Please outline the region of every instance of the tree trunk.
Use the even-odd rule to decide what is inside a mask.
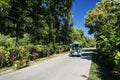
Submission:
[[[16,25],[15,23],[16,31],[16,47],[20,46],[19,45],[19,23],[17,23]]]

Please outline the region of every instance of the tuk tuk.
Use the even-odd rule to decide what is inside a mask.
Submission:
[[[74,44],[70,44],[70,56],[81,56],[80,45],[79,43],[72,43]]]

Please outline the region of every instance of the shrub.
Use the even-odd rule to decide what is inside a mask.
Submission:
[[[31,54],[32,54],[33,51],[34,53],[34,45],[33,44],[29,44],[27,45],[26,46],[26,47]]]
[[[23,38],[19,39],[19,44],[22,45],[28,45],[26,44],[30,43],[30,35],[29,34],[25,34],[24,33]]]
[[[49,45],[47,46],[43,46],[40,52],[40,57],[43,56],[41,57],[46,57],[52,55],[54,53],[54,49],[50,46]]]
[[[40,52],[42,49],[43,45],[36,45],[35,44],[34,49],[36,52]]]
[[[58,53],[56,54],[60,53],[61,47],[61,45],[55,44],[54,43],[54,47],[53,47],[55,51],[55,53]]]
[[[63,45],[64,49],[64,51],[69,51],[70,50],[68,45]]]
[[[22,59],[20,60],[25,59],[29,59],[30,57],[30,53],[27,48],[26,46],[20,46],[18,49],[18,55],[19,59]]]
[[[3,46],[7,48],[10,47],[15,46],[15,43],[14,38],[10,38],[9,36],[5,36],[0,34],[0,38],[1,36],[0,41],[0,46]]]
[[[3,65],[5,64],[5,56],[2,54],[0,54],[0,68],[4,66]]]
[[[2,63],[1,62],[1,66],[6,64],[8,67],[10,64],[10,52],[5,50],[5,47],[0,47],[0,49],[1,59],[0,59]]]
[[[116,74],[119,78],[120,79],[119,75],[120,77],[120,52],[118,51],[114,52],[116,53],[114,63],[115,61],[115,76]]]
[[[17,56],[13,55],[11,56],[10,57],[10,61],[12,62],[16,60]]]
[[[1,46],[0,47],[0,53],[5,53],[5,47]]]
[[[32,60],[35,60],[39,58],[39,54],[35,52],[33,53],[32,54]]]
[[[41,50],[42,54],[42,57],[47,57],[47,48],[45,47]]]
[[[5,54],[6,62],[6,66],[11,66],[12,64],[10,60],[10,52],[8,50]]]

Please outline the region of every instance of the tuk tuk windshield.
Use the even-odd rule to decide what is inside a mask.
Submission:
[[[79,50],[80,48],[79,44],[73,44],[72,46],[72,50]]]

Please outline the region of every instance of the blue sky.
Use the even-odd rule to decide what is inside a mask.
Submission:
[[[73,2],[72,11],[74,23],[74,25],[77,29],[81,29],[84,30],[84,33],[86,36],[93,37],[93,35],[89,35],[88,32],[89,29],[84,26],[84,18],[87,13],[87,11],[94,8],[97,2],[100,2],[102,0],[75,0],[74,4]]]

